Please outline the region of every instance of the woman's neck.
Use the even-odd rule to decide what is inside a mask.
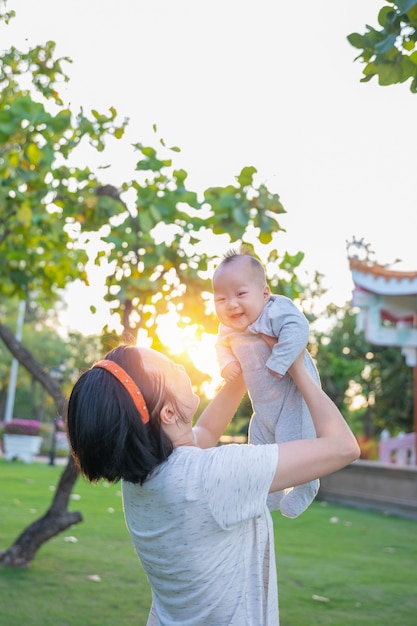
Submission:
[[[195,439],[192,430],[191,433],[185,433],[175,438],[171,439],[174,448],[182,446],[191,446],[198,447],[198,445]]]

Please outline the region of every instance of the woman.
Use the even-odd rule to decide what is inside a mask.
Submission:
[[[103,478],[113,482],[121,479],[126,522],[136,549],[151,585],[153,602],[147,626],[169,625],[194,626],[275,626],[279,624],[276,573],[272,521],[266,503],[268,493],[306,482],[337,470],[358,458],[359,450],[356,440],[336,407],[310,376],[300,356],[290,369],[290,374],[304,397],[313,419],[317,438],[276,444],[215,446],[236,411],[245,392],[242,377],[226,383],[201,415],[193,428],[192,423],[199,401],[183,368],[153,349],[120,345],[82,375],[75,385],[68,404],[68,432],[73,455],[83,475],[92,482]]]

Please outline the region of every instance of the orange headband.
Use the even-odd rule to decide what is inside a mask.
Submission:
[[[91,367],[94,368],[101,368],[110,372],[113,376],[119,380],[119,381],[128,392],[134,403],[139,413],[144,424],[149,423],[149,413],[145,401],[141,392],[133,380],[119,365],[112,361],[108,360],[100,360]]]

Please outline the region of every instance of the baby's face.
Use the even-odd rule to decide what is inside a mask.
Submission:
[[[258,318],[270,295],[269,287],[260,279],[259,275],[255,272],[250,259],[238,257],[216,269],[213,281],[214,303],[217,316],[222,324],[237,331],[243,331]]]

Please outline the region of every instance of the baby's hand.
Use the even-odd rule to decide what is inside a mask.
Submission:
[[[240,365],[237,361],[234,361],[225,366],[221,373],[223,378],[228,382],[234,380],[240,376],[242,372]]]

